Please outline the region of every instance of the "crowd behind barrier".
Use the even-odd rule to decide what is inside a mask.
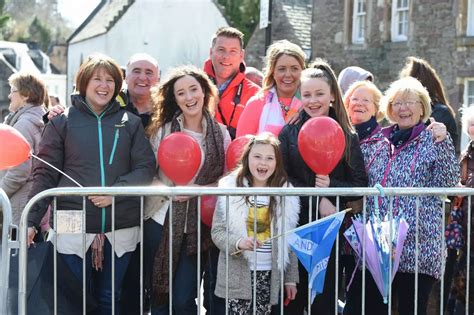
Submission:
[[[28,248],[26,241],[27,237],[27,216],[31,206],[38,201],[46,197],[79,196],[85,197],[99,194],[107,196],[145,196],[159,195],[169,197],[186,195],[195,196],[213,195],[228,196],[257,196],[261,195],[276,196],[319,196],[334,197],[338,199],[342,196],[364,196],[364,209],[367,200],[375,196],[379,196],[381,192],[374,188],[352,188],[348,189],[340,188],[320,188],[316,190],[312,188],[209,188],[206,189],[187,187],[162,188],[146,187],[109,188],[92,188],[58,188],[45,191],[32,198],[26,207],[20,223],[19,233],[20,237],[20,258],[18,299],[19,305],[19,314],[27,314],[26,276],[28,272],[27,258]],[[446,189],[434,188],[386,188],[383,192],[388,199],[397,196],[438,196],[445,206],[446,196],[468,196],[469,203],[471,202],[472,190],[463,188],[450,188]],[[1,306],[2,313],[6,314],[6,290],[8,286],[8,278],[2,271],[0,287],[1,291]],[[2,243],[2,253],[8,252],[18,247],[10,238],[4,228]],[[10,226],[8,213],[9,203],[7,197],[2,193],[2,207],[5,213],[4,220],[4,227]],[[466,277],[465,296],[467,302],[471,299],[470,285],[471,279]],[[440,296],[436,300],[439,304],[439,309],[444,309],[443,290],[443,280],[441,280],[441,287]],[[469,241],[466,245],[467,254],[466,270],[469,270],[471,263],[469,254],[472,249]],[[8,268],[10,254],[3,254],[1,270]],[[444,233],[439,235],[442,246],[439,251],[444,253],[446,250]],[[365,303],[370,303],[370,297],[362,295],[362,309],[360,313],[364,313],[363,308]],[[337,287],[334,293],[335,310],[337,308],[338,294]],[[472,311],[468,302],[465,306],[466,315]],[[392,300],[390,295],[388,314],[392,313]],[[467,219],[471,219],[472,214],[469,206],[468,208]],[[233,244],[229,244],[228,252],[234,251]],[[471,228],[468,224],[466,234],[472,234]],[[201,220],[200,207],[198,207],[197,217]],[[143,216],[143,197],[140,211]],[[197,263],[200,267],[200,258],[198,254]],[[417,303],[415,290],[414,303]],[[172,298],[170,294],[169,299],[172,306]],[[54,278],[57,282],[61,275]],[[201,302],[198,294],[198,302],[199,306]],[[82,301],[86,306],[86,301],[83,297]],[[53,206],[53,212],[58,210]],[[283,304],[280,304],[281,310],[283,310]],[[55,296],[58,290],[55,288]],[[446,217],[443,212],[443,219]],[[55,258],[53,263],[57,263]],[[84,224],[81,229],[84,230]]]

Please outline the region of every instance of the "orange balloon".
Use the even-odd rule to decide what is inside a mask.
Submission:
[[[246,145],[247,145],[252,138],[252,136],[250,135],[246,135],[237,138],[232,141],[227,150],[226,155],[226,164],[227,170],[231,170],[235,168],[238,164],[240,161],[241,157]]]
[[[344,152],[346,143],[343,131],[339,124],[333,119],[329,117],[315,117],[308,120],[302,127],[298,135],[298,148],[301,155],[306,164],[312,169],[315,174],[324,175],[329,175],[339,162]]]
[[[217,197],[215,196],[202,196],[201,199],[201,221],[210,228],[212,225],[213,216],[215,209],[217,201]]]
[[[171,179],[176,185],[185,185],[189,183],[196,174],[201,164],[201,150],[196,140],[190,136],[182,132],[174,132],[163,139],[159,146],[157,156],[159,166],[167,177]]]
[[[21,164],[27,160],[30,156],[30,152],[31,150],[30,145],[24,136],[18,131],[12,127],[4,124],[0,124],[0,170],[4,170]]]

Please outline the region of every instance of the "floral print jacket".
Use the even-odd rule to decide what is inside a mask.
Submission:
[[[383,187],[454,187],[459,180],[460,171],[452,142],[449,136],[443,142],[435,143],[430,132],[421,123],[418,127],[414,127],[409,140],[397,148],[388,140],[395,126],[382,129],[365,140],[361,147],[364,156],[370,187],[380,183]],[[441,251],[442,242],[444,238],[444,226],[442,220],[442,200],[435,196],[419,197],[418,234],[418,273],[426,274],[439,279],[441,275],[442,262],[444,255]],[[409,224],[409,230],[405,241],[398,271],[409,273],[415,273],[415,254],[416,248],[415,235],[417,222],[416,217],[416,197],[410,196],[396,196],[391,199],[394,216],[403,215]],[[387,215],[389,208],[389,197],[379,199],[381,216]],[[369,212],[373,210],[374,198],[368,198],[368,206]]]

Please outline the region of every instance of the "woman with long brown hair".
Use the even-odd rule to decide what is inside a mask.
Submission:
[[[172,70],[167,78],[152,93],[152,100],[154,104],[154,110],[148,132],[153,149],[156,153],[163,138],[172,133],[181,131],[193,137],[201,148],[202,161],[197,173],[188,185],[199,186],[214,186],[224,173],[225,151],[231,140],[226,127],[215,120],[213,116],[217,92],[215,87],[203,71],[193,66],[183,66]],[[169,203],[165,203],[153,213],[149,213],[145,225],[145,270],[147,278],[152,279],[152,314],[168,314],[169,308],[168,301],[169,285],[173,280],[173,310],[178,314],[196,314],[197,310],[195,301],[197,289],[197,225],[197,199],[186,196],[178,196],[173,201],[173,220],[172,224],[173,254],[172,275],[169,274],[169,231],[170,227],[169,216]],[[159,163],[155,178],[155,185],[174,186],[174,183],[160,170]],[[205,253],[211,244],[210,231],[203,224],[201,239],[201,250]]]
[[[341,93],[334,73],[328,63],[322,60],[317,60],[301,73],[301,94],[303,109],[296,124],[289,124],[284,127],[279,135],[284,164],[291,183],[297,187],[367,187],[367,177],[365,171],[364,162],[357,136],[353,129],[343,103]],[[337,121],[343,130],[346,141],[346,147],[344,155],[335,168],[329,175],[315,174],[303,160],[298,149],[298,135],[304,123],[314,117],[329,117]],[[335,251],[333,247],[326,273],[323,293],[316,296],[311,307],[312,313],[319,314],[333,314],[334,310],[335,270]],[[303,314],[304,309],[307,305],[308,274],[302,264],[299,264],[300,280],[297,299],[290,303],[287,310],[289,314]],[[322,197],[319,203],[319,211],[316,213],[316,197],[312,203],[311,215],[313,219],[328,216],[338,211],[335,206],[335,199]],[[301,209],[299,225],[309,223],[309,198],[301,197]],[[346,198],[341,198],[341,204],[351,200]]]

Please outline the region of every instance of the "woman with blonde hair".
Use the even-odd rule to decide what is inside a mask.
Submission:
[[[405,77],[392,83],[381,103],[381,107],[392,126],[382,129],[375,136],[378,140],[373,141],[373,154],[371,163],[366,165],[370,187],[379,184],[385,187],[452,187],[457,184],[459,177],[459,168],[451,139],[447,136],[446,125],[432,121],[428,128],[425,124],[431,113],[431,100],[428,92],[419,81],[411,77]],[[393,283],[392,292],[398,293],[398,310],[400,314],[410,314],[414,312],[415,277],[417,272],[418,281],[417,294],[418,314],[426,314],[428,301],[432,286],[441,276],[444,257],[440,251],[444,226],[442,219],[442,202],[438,196],[395,196],[393,197],[379,197],[380,214],[383,218],[392,208],[394,217],[403,216],[409,225],[407,235],[401,255],[399,267]],[[387,305],[383,303],[381,295],[372,295],[370,303],[366,303],[366,312],[381,314],[387,312]],[[374,210],[374,198],[367,198],[367,207],[369,214]],[[358,314],[361,308],[356,306],[350,314]]]
[[[453,109],[450,105],[447,99],[442,81],[433,67],[429,63],[429,62],[421,58],[410,56],[400,73],[400,79],[409,76],[414,78],[421,82],[428,92],[431,100],[431,115],[436,121],[444,124],[447,128],[454,146],[456,148],[458,144],[458,140],[457,127],[455,119],[455,113]]]
[[[286,40],[281,40],[272,44],[267,50],[262,91],[250,99],[247,103],[239,121],[237,128],[237,137],[249,134],[255,135],[265,131],[271,132],[277,136],[282,128],[289,119],[299,112],[301,105],[301,99],[299,91],[301,71],[305,68],[305,62],[306,56],[303,50],[297,45]]]
[[[380,108],[380,105],[382,94],[375,84],[369,81],[357,81],[352,84],[347,91],[344,97],[344,103],[350,119],[359,137],[359,143],[363,154],[366,167],[371,161],[371,156],[375,153],[370,144],[374,139],[373,138],[381,129],[379,122],[384,116]]]
[[[183,66],[172,70],[167,78],[152,93],[152,100],[154,104],[154,110],[148,130],[153,151],[157,152],[163,138],[174,132],[183,132],[194,138],[201,148],[201,164],[197,173],[188,185],[197,186],[215,186],[224,172],[225,152],[231,140],[226,127],[215,120],[213,115],[216,102],[217,90],[203,71],[193,66]],[[195,301],[197,289],[197,244],[198,238],[197,199],[186,196],[179,196],[172,201],[173,223],[169,223],[169,202],[158,208],[156,212],[148,214],[148,219],[145,223],[145,270],[147,278],[152,281],[152,314],[168,314],[169,308],[168,302],[169,286],[173,280],[173,310],[178,314],[196,314],[197,310]],[[175,184],[161,171],[158,163],[154,181],[155,185],[172,186]],[[201,249],[205,253],[211,245],[210,230],[202,224]],[[170,224],[172,224],[173,254],[172,274],[169,274],[169,236]]]

